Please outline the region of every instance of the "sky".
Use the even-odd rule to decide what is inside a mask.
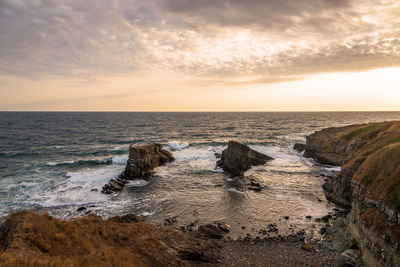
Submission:
[[[400,0],[170,0],[0,0],[0,110],[55,111],[393,111],[400,111]]]

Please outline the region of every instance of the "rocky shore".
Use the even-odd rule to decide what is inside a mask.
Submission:
[[[341,266],[346,262],[344,257],[337,252],[317,248],[310,244],[305,244],[302,233],[286,237],[252,238],[248,237],[234,241],[222,238],[229,230],[226,225],[220,224],[201,225],[195,229],[188,231],[183,231],[173,226],[156,226],[143,221],[140,217],[131,214],[115,217],[105,220],[98,216],[92,215],[67,221],[60,220],[45,214],[40,215],[33,212],[22,211],[10,214],[0,228],[0,266],[7,266],[267,266],[337,266]]]
[[[320,163],[338,165],[342,167],[339,173],[326,181],[324,187],[328,199],[337,204],[349,209],[349,213],[346,218],[346,229],[355,241],[360,249],[360,257],[367,266],[400,266],[400,218],[399,214],[400,208],[400,122],[384,122],[325,129],[308,136],[304,155],[311,158]]]
[[[105,220],[98,216],[91,215],[67,221],[60,220],[45,214],[24,211],[10,214],[0,227],[0,265],[7,266],[215,266],[400,266],[400,166],[400,122],[386,122],[325,129],[308,136],[305,144],[295,144],[294,149],[319,163],[341,166],[341,171],[335,176],[320,174],[325,181],[324,188],[328,199],[344,208],[320,218],[306,218],[325,225],[318,231],[323,238],[319,240],[306,239],[305,231],[292,229],[294,233],[284,236],[280,235],[276,224],[268,224],[256,234],[234,239],[225,236],[230,232],[230,226],[222,222],[200,225],[197,221],[180,228],[176,227],[176,218],[167,218],[162,226],[153,225],[132,214]],[[130,146],[129,160],[123,173],[103,187],[103,193],[109,194],[121,191],[131,179],[146,178],[155,167],[163,165],[174,160],[173,155],[159,144],[136,144]],[[271,158],[235,141],[230,141],[217,164],[233,179],[244,179],[243,173],[253,166],[267,163]],[[250,190],[260,191],[264,187],[254,179],[247,182]],[[282,220],[290,219],[287,215]]]

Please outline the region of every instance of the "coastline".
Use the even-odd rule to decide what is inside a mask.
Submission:
[[[319,240],[308,239],[304,232],[298,231],[294,234],[284,235],[278,234],[278,226],[270,224],[253,236],[250,232],[246,236],[233,240],[229,237],[223,238],[229,231],[229,226],[222,226],[217,222],[207,225],[200,225],[197,221],[183,229],[176,228],[173,220],[164,222],[166,226],[157,226],[143,221],[134,215],[115,217],[106,220],[94,215],[63,221],[44,214],[40,215],[30,212],[12,213],[1,226],[2,247],[3,251],[0,255],[0,262],[5,266],[34,263],[39,265],[52,264],[62,265],[64,260],[81,264],[93,261],[95,265],[108,264],[117,260],[113,251],[109,255],[102,250],[118,251],[121,244],[125,242],[138,245],[128,247],[127,258],[116,265],[125,265],[134,262],[139,266],[143,265],[154,266],[161,263],[171,266],[184,265],[207,265],[230,266],[237,263],[252,266],[261,266],[262,262],[274,265],[292,265],[317,266],[322,263],[334,266],[341,266],[342,264],[376,266],[382,265],[395,266],[399,260],[397,234],[398,215],[395,198],[375,198],[376,194],[368,186],[382,174],[378,172],[372,175],[368,171],[380,164],[379,157],[386,156],[386,160],[397,160],[393,153],[398,150],[400,122],[386,122],[325,129],[308,136],[305,146],[305,155],[323,164],[329,163],[342,166],[342,171],[332,177],[322,173],[320,178],[325,180],[324,188],[327,198],[349,210],[348,213],[336,208],[336,214],[329,214],[321,218],[312,218],[317,222],[322,222],[326,225],[319,230],[323,238]],[[79,240],[78,235],[87,238],[86,248],[71,249],[67,254],[60,250],[52,251],[54,245],[67,244],[74,248]],[[393,175],[397,175],[396,164],[380,166],[380,170],[393,171]],[[392,189],[378,187],[381,193],[392,194]],[[92,256],[102,252],[104,263]],[[106,231],[112,229],[115,233],[108,232],[109,236],[98,230],[100,226]],[[43,219],[49,225],[54,224],[54,229],[43,227]],[[132,237],[131,231],[134,227],[139,235]],[[367,216],[376,216],[380,221],[374,220]],[[82,229],[78,229],[74,226],[81,224]],[[136,238],[148,243],[141,244]],[[360,172],[369,173],[360,176]],[[283,221],[287,218],[275,218]],[[389,180],[395,184],[397,180]],[[45,259],[42,263],[38,258]]]

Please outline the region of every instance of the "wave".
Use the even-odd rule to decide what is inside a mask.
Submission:
[[[186,142],[172,141],[170,142],[168,142],[168,146],[173,149],[176,150],[181,150],[188,147],[190,145]]]
[[[50,162],[46,163],[47,166],[54,167],[75,167],[88,166],[105,165],[109,165],[113,164],[118,165],[124,165],[128,159],[127,156],[115,156],[115,157],[104,159],[97,159],[77,160],[73,161],[55,162]]]

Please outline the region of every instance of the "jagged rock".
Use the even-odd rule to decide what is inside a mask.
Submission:
[[[174,160],[173,155],[168,151],[163,149],[161,144],[136,144],[130,146],[129,159],[128,159],[124,174],[126,179],[133,179],[141,177],[142,175],[151,171],[156,167],[163,165]]]
[[[103,186],[102,191],[100,192],[107,194],[112,194],[112,193],[121,191],[126,183],[128,182],[120,177],[119,177],[115,179],[111,179],[110,182]]]
[[[273,159],[273,158],[249,148],[249,147],[238,142],[234,141],[229,141],[228,146],[222,153],[221,158],[217,163],[218,166],[221,166],[224,171],[233,175],[241,175],[245,171],[251,168],[251,166],[259,165],[264,164],[268,161]]]
[[[121,191],[127,182],[129,180],[139,178],[145,178],[154,168],[165,164],[165,163],[173,161],[174,159],[173,155],[168,151],[163,149],[161,144],[154,144],[147,143],[143,144],[131,144],[130,149],[129,158],[124,172],[116,179],[111,179],[110,182],[103,186],[102,193],[109,194]]]
[[[299,152],[303,152],[305,149],[305,144],[297,143],[296,143],[293,148],[295,150]]]

